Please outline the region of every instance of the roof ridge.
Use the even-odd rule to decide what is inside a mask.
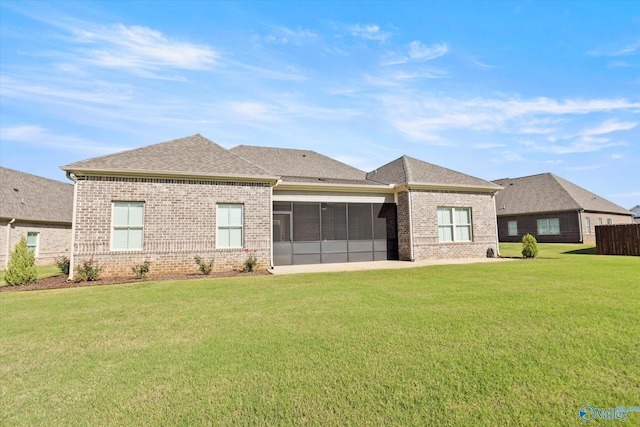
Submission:
[[[273,173],[260,165],[251,161],[251,160],[245,158],[239,155],[232,151],[232,149],[228,149],[227,151],[234,156],[243,161],[247,162],[252,165],[258,168],[264,172],[268,174],[273,174]]]
[[[405,182],[409,183],[409,182],[413,181],[413,174],[408,160],[412,158],[408,157],[410,156],[404,155],[401,158],[402,161],[405,178]]]

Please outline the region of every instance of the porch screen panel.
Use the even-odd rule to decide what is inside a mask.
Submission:
[[[370,240],[373,238],[372,219],[372,211],[371,204],[366,204],[348,203],[348,234],[349,240]]]
[[[292,220],[293,224],[293,241],[320,241],[320,204],[315,202],[293,202],[293,216]]]
[[[396,239],[397,235],[396,224],[396,209],[394,204],[388,203],[381,204],[376,202],[373,206],[373,211],[374,239]]]
[[[347,207],[346,203],[322,203],[321,206],[322,228],[322,240],[324,241],[347,240]]]

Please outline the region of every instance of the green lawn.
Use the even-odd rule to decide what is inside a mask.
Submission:
[[[583,245],[541,245],[540,259],[464,265],[435,266],[402,270],[157,282],[18,293],[0,293],[0,373],[0,425],[321,425],[484,425],[583,425],[577,414],[583,404],[597,407],[640,406],[640,257],[591,256]],[[640,413],[630,413],[626,425],[640,425]],[[504,245],[502,253],[518,252],[518,245]]]

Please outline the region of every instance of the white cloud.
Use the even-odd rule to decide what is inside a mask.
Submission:
[[[384,42],[391,36],[391,32],[382,31],[378,25],[363,25],[358,24],[347,27],[351,35],[357,37],[367,40],[371,40]]]
[[[448,45],[444,43],[434,44],[429,46],[425,45],[418,41],[414,41],[409,44],[408,48],[408,52],[409,56],[412,60],[421,61],[428,61],[439,57],[445,55],[448,51]]]
[[[586,53],[592,56],[623,56],[632,55],[636,53],[640,48],[640,40],[623,46],[618,46],[603,48],[599,48]]]
[[[58,135],[51,132],[47,129],[36,125],[20,125],[18,126],[6,127],[0,128],[0,139],[7,141],[18,142],[33,145],[53,148],[76,152],[81,151],[99,154],[107,154],[119,151],[127,148],[110,146],[81,138],[68,135]]]
[[[580,135],[585,136],[601,135],[610,133],[618,131],[630,130],[638,126],[638,122],[621,122],[616,119],[610,119],[603,122],[597,127],[588,129],[581,132]]]
[[[573,166],[565,167],[564,169],[572,171],[583,171],[594,170],[602,168],[602,165],[585,165],[583,166]]]

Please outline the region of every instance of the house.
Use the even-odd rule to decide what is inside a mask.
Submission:
[[[148,260],[152,262],[152,272],[157,274],[198,271],[193,259],[195,255],[215,260],[214,269],[223,270],[240,269],[249,254],[254,254],[263,268],[297,264],[462,257],[485,257],[489,248],[497,253],[497,233],[495,223],[495,194],[501,187],[489,182],[405,156],[367,173],[312,151],[248,146],[240,146],[228,150],[199,135],[188,137],[78,162],[62,167],[75,183],[75,194],[72,266],[91,256],[104,267],[104,275],[127,275],[134,264]]]
[[[526,233],[534,235],[539,243],[595,243],[595,226],[606,224],[627,224],[632,222],[632,212],[627,210],[552,173],[544,173],[513,179],[509,178],[492,181],[505,188],[496,196],[499,241],[504,242],[519,242]]]
[[[636,223],[640,223],[640,205],[637,205],[630,209],[630,211],[634,214],[633,218],[633,222]]]
[[[72,222],[73,186],[69,184],[10,169],[0,166],[0,267],[4,269],[7,265],[10,252],[18,242],[21,236],[25,236],[29,248],[34,252],[37,265],[53,264],[56,257],[61,256],[69,256],[70,249]]]

